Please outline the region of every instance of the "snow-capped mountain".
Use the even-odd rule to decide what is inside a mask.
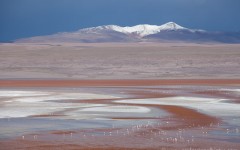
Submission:
[[[96,30],[94,31],[101,30],[110,30],[127,34],[133,34],[138,35],[142,37],[149,35],[158,33],[165,30],[190,30],[177,24],[173,22],[169,22],[160,26],[155,25],[143,24],[130,27],[129,26],[125,27],[118,26],[116,25],[112,25],[100,26],[91,28],[87,28],[79,31],[88,31],[90,32]]]
[[[224,32],[210,32],[202,30],[190,29],[179,25],[173,22],[169,22],[159,26],[155,25],[143,24],[130,27],[123,27],[115,25],[108,25],[81,29],[75,32],[67,32],[54,34],[52,35],[35,37],[17,40],[16,42],[75,42],[90,43],[111,42],[177,42],[192,42],[196,43],[203,42],[210,42],[233,43],[240,43],[240,32],[234,32],[230,33]]]

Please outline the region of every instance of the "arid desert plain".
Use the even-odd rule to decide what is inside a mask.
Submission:
[[[24,149],[35,150],[59,149],[108,150],[152,149],[157,150],[240,150],[240,44],[218,44],[214,43],[204,44],[176,43],[100,43],[96,44],[64,43],[1,43],[0,48],[0,150],[7,150]]]

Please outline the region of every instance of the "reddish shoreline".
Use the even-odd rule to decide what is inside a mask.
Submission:
[[[147,86],[168,85],[229,85],[227,84],[234,85],[240,85],[240,79],[164,79],[146,80],[136,79],[138,80],[132,79],[134,80],[0,80],[0,87],[73,87],[94,86]]]

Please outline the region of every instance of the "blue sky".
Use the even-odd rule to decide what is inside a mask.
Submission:
[[[113,24],[124,26],[130,26],[138,24],[151,24],[160,25],[167,22],[172,21],[189,28],[209,30],[210,31],[240,31],[240,0],[0,0],[0,42],[8,41],[12,41],[16,39],[21,38],[42,35],[47,35],[59,32],[63,32],[74,31],[83,28],[102,25]]]

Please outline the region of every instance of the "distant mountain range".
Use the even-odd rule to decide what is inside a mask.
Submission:
[[[199,30],[186,28],[179,25],[173,22],[169,22],[160,26],[154,25],[143,24],[130,27],[123,27],[115,25],[110,25],[94,27],[89,28],[81,29],[75,32],[67,32],[59,33],[51,35],[43,36],[32,37],[30,38],[20,39],[14,42],[32,43],[59,42],[68,42],[91,43],[114,42],[179,42],[202,43],[206,43],[204,42],[213,43],[240,43],[240,32],[210,32],[203,30]]]

